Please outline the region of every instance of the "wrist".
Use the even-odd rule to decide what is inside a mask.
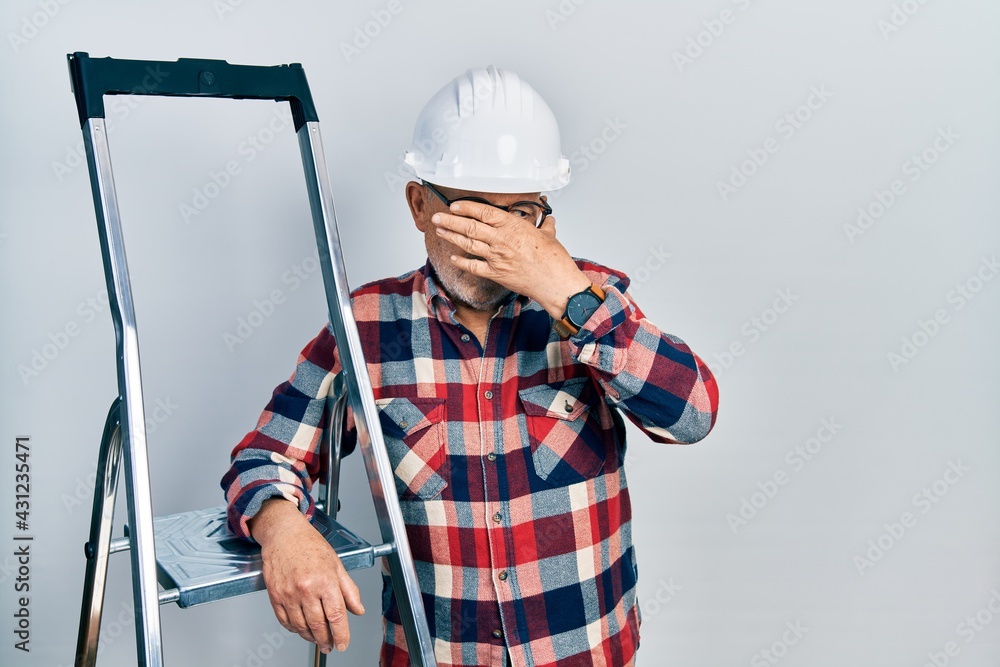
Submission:
[[[294,526],[300,519],[305,520],[304,516],[299,510],[297,505],[286,498],[277,496],[269,498],[263,502],[259,511],[248,522],[247,526],[252,538],[263,547],[274,541],[274,537],[284,527]]]
[[[577,268],[576,273],[567,276],[551,285],[550,293],[543,299],[538,299],[539,303],[549,314],[554,320],[562,320],[570,297],[588,288],[593,283],[584,273]]]

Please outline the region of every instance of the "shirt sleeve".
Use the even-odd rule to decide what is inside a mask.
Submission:
[[[260,510],[263,501],[273,497],[282,497],[294,503],[305,516],[311,519],[315,510],[314,501],[309,492],[320,473],[319,450],[327,418],[326,401],[334,378],[342,369],[329,323],[300,352],[295,370],[290,378],[275,388],[254,429],[248,433],[231,451],[231,465],[220,482],[227,501],[227,517],[230,530],[241,537],[254,542],[246,523]],[[355,444],[352,414],[348,408],[341,456],[349,455]]]
[[[605,301],[569,340],[572,353],[577,361],[586,365],[603,389],[610,404],[624,411],[631,421],[656,442],[671,444],[690,444],[705,438],[716,423],[718,407],[718,390],[715,378],[704,361],[680,338],[663,332],[647,320],[628,292],[629,278],[622,273],[600,271],[600,276],[595,279],[593,263],[580,266],[606,293]]]

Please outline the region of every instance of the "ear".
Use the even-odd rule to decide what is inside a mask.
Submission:
[[[415,181],[409,181],[405,187],[405,194],[408,205],[416,227],[420,232],[425,233],[429,221],[429,209],[427,197],[427,190],[420,184]]]

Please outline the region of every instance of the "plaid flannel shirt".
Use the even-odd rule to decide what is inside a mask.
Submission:
[[[680,338],[664,333],[647,321],[627,290],[626,275],[587,260],[575,260],[587,276],[606,291],[606,299],[575,336],[563,340],[554,332],[550,315],[527,297],[511,294],[489,323],[484,346],[455,317],[453,304],[439,286],[429,263],[400,277],[373,282],[352,291],[352,300],[434,645],[439,667],[504,666],[509,656],[514,667],[620,667],[633,664],[641,619],[636,593],[637,565],[630,533],[631,510],[624,468],[625,432],[620,410],[655,442],[687,445],[705,437],[716,423],[718,388],[706,364]],[[325,398],[341,362],[328,324],[301,352],[292,378],[276,387],[256,426],[232,451],[232,464],[220,483],[227,494],[229,529],[249,540],[247,523],[268,497],[284,496],[311,518],[315,504],[309,492],[317,477]],[[392,587],[383,563],[383,641],[379,663],[386,667],[410,665]],[[344,453],[355,448],[348,438]]]

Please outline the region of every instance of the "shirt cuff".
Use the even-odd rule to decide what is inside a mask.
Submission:
[[[227,516],[230,530],[235,534],[254,543],[258,543],[250,533],[248,523],[260,510],[264,502],[271,498],[282,498],[295,504],[299,510],[307,519],[311,519],[315,510],[310,493],[303,493],[301,487],[285,482],[272,482],[245,491],[228,505]]]
[[[581,363],[595,365],[598,343],[605,337],[614,332],[634,314],[635,308],[617,287],[607,284],[601,286],[605,293],[605,300],[584,323],[578,332],[568,338],[573,353]],[[612,368],[611,372],[616,374],[624,366],[625,356],[621,354],[616,354],[613,365],[620,368]],[[611,342],[611,349],[625,346],[616,346]]]

